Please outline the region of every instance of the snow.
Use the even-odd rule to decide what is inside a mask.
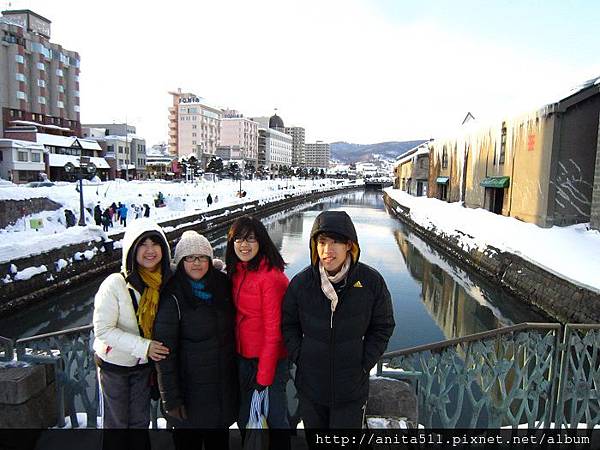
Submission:
[[[98,203],[103,211],[113,203],[125,203],[128,208],[128,223],[135,219],[136,214],[131,205],[151,205],[150,217],[159,222],[183,218],[190,216],[189,224],[197,223],[197,214],[207,213],[204,220],[214,217],[210,212],[226,207],[231,211],[247,207],[247,203],[258,201],[262,204],[279,200],[290,194],[297,195],[308,193],[314,190],[327,191],[349,183],[346,179],[343,184],[338,184],[338,180],[242,180],[242,189],[248,194],[242,199],[236,197],[240,187],[239,181],[223,180],[216,182],[200,179],[194,182],[140,181],[127,182],[121,179],[107,182],[84,183],[83,192],[86,226],[65,227],[65,210],[70,209],[79,220],[79,193],[76,189],[77,183],[57,182],[55,186],[34,188],[14,185],[0,189],[0,200],[24,200],[33,198],[46,197],[63,206],[56,211],[43,211],[20,218],[16,223],[0,230],[0,262],[8,262],[78,243],[108,241],[116,234],[123,232],[125,228],[115,221],[107,234],[95,224],[92,211]],[[158,208],[153,205],[159,191],[163,193],[166,206]],[[30,228],[29,219],[42,219],[43,227],[37,231]],[[89,259],[94,257],[94,251],[90,250],[72,257]],[[62,270],[69,262],[57,260],[54,265]],[[209,192],[213,199],[213,204],[208,208],[206,201]],[[121,248],[121,241],[115,241],[113,248]],[[15,266],[13,273],[18,273]]]
[[[18,281],[27,280],[31,278],[36,275],[47,272],[47,267],[44,265],[37,267],[29,267],[23,270],[18,272],[14,275],[14,279]]]
[[[385,192],[403,206],[410,208],[410,216],[413,221],[426,228],[458,239],[458,244],[466,251],[476,249],[482,252],[489,246],[515,254],[535,264],[560,277],[596,292],[600,292],[600,232],[589,229],[589,224],[578,224],[566,227],[541,228],[534,224],[522,222],[514,218],[495,214],[483,209],[464,208],[461,202],[448,203],[433,198],[415,197],[396,189],[386,187]]]

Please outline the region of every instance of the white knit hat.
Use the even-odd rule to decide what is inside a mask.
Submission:
[[[178,266],[180,262],[185,256],[192,255],[200,255],[207,256],[213,259],[213,250],[211,245],[207,238],[200,234],[194,231],[185,231],[176,246],[173,262],[175,266]]]

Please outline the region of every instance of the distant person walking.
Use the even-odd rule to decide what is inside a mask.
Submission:
[[[97,226],[100,226],[102,221],[102,212],[101,208],[99,204],[97,204],[94,208],[94,219]]]
[[[120,203],[122,202],[118,202],[118,205],[115,210],[116,214],[116,222],[117,220],[120,224],[121,222],[121,214],[120,216],[122,206],[124,206]]]
[[[103,228],[104,233],[105,232],[109,232],[108,231],[109,226],[112,226],[112,220],[110,216],[110,211],[108,207],[103,213],[101,217],[101,221]]]
[[[146,218],[150,217],[150,206],[148,204],[144,204],[144,217],[146,217]]]
[[[212,206],[213,200],[211,194],[209,193],[206,200],[207,201],[207,205],[210,209],[211,204]]]
[[[127,221],[128,209],[126,205],[124,204],[122,204],[119,210],[120,219],[121,225],[123,225],[125,228],[127,225]]]

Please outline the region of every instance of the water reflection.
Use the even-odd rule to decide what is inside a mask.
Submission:
[[[485,281],[467,273],[452,262],[443,258],[440,254],[411,232],[404,230],[395,232],[395,238],[399,249],[413,278],[421,284],[421,298],[428,312],[442,330],[445,340],[507,326],[527,321],[532,322],[544,322],[548,319],[540,313],[533,311],[521,302],[508,296],[501,290]]]

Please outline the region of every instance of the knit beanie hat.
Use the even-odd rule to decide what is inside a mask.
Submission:
[[[185,231],[176,246],[173,263],[177,267],[181,261],[185,256],[192,255],[199,255],[208,256],[212,261],[213,257],[213,250],[211,245],[207,238],[200,234],[194,231]]]

